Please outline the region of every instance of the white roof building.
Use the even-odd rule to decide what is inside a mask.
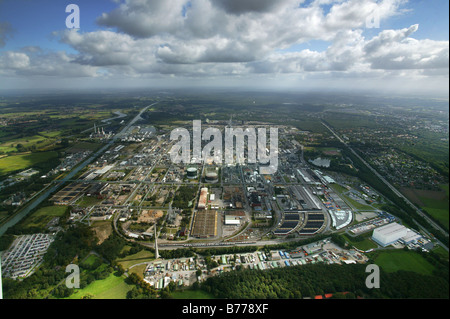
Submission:
[[[408,234],[408,229],[404,226],[394,222],[384,226],[377,228],[373,231],[372,239],[379,244],[384,247],[385,247],[394,243],[400,239]]]
[[[407,233],[403,238],[402,236],[402,241],[406,244],[412,243],[417,241],[421,239],[422,237],[421,235],[412,230],[408,229],[407,232]]]
[[[236,216],[230,215],[226,215],[225,218],[225,225],[240,225],[240,218]]]

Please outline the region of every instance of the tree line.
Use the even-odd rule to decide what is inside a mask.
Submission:
[[[368,289],[365,283],[368,275],[365,271],[366,265],[359,264],[353,265],[337,265],[315,264],[272,269],[263,271],[245,269],[237,271],[223,273],[217,276],[211,277],[201,284],[199,288],[218,298],[243,299],[297,299],[319,295],[349,292],[348,297],[375,298],[449,298],[448,280],[444,280],[440,277],[435,275],[430,276],[408,271],[399,271],[392,273],[388,273],[381,270],[379,289]]]

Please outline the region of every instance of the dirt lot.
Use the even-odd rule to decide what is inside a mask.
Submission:
[[[156,223],[156,222],[159,218],[163,217],[163,211],[159,210],[143,210],[138,219],[138,222],[141,223],[145,222],[146,223]]]
[[[103,243],[110,235],[112,232],[111,221],[97,221],[99,222],[95,222],[92,228],[95,233],[96,236],[99,240],[99,244]]]

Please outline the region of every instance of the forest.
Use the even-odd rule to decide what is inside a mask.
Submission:
[[[182,186],[177,190],[176,194],[173,199],[172,206],[172,207],[182,209],[188,209],[189,207],[189,202],[191,202],[194,198],[196,196],[197,190],[195,187],[189,186]]]
[[[365,282],[368,275],[365,271],[366,265],[357,264],[344,266],[335,264],[331,265],[317,264],[272,269],[263,271],[246,269],[238,271],[228,272],[209,278],[199,287],[217,298],[244,299],[296,299],[331,293],[341,297],[344,292],[346,298],[365,298],[369,299],[390,298],[449,298],[448,271],[445,280],[437,274],[432,276],[421,275],[414,272],[400,271],[389,273],[381,271],[379,289],[370,289],[366,287]]]

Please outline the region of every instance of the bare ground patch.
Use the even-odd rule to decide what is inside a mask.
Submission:
[[[111,234],[112,233],[112,229],[111,222],[109,221],[103,221],[99,222],[95,222],[95,223],[92,228],[95,233],[95,234],[99,241],[99,244],[103,243]]]

